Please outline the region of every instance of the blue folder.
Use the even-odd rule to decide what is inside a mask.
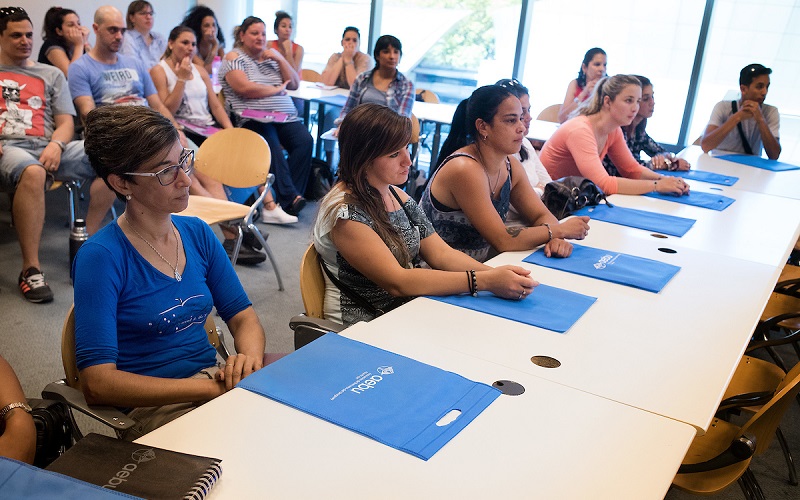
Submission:
[[[660,233],[674,236],[681,237],[692,227],[697,220],[647,211],[622,207],[615,205],[611,207],[604,204],[589,206],[572,213],[579,216],[583,215],[588,216],[592,219]]]
[[[800,169],[800,166],[786,163],[775,160],[766,159],[760,156],[736,154],[716,156],[714,157],[717,158],[745,165],[777,172],[795,170]]]
[[[68,476],[38,468],[28,464],[4,457],[0,457],[0,498],[35,498],[69,500],[82,500],[139,499],[133,496],[110,489],[103,488]]]
[[[698,170],[678,171],[659,170],[658,173],[662,175],[677,177],[709,183],[731,186],[735,184],[739,179],[738,177],[725,175],[711,172]]]
[[[547,258],[544,254],[544,250],[540,249],[523,259],[524,262],[611,282],[626,285],[656,293],[660,292],[664,287],[680,269],[680,267],[653,260],[616,252],[584,246],[573,243],[573,250],[570,257],[561,259]]]
[[[238,386],[323,419],[425,460],[429,459],[494,401],[501,393],[495,388],[402,356],[330,333],[244,379]],[[460,410],[458,418],[446,425],[436,425],[451,410]]]
[[[561,333],[566,332],[589,308],[597,299],[593,297],[546,285],[541,284],[536,287],[531,295],[521,300],[507,300],[496,296],[488,292],[480,292],[477,298],[470,295],[438,296],[432,296],[428,298],[480,312]]]
[[[669,194],[665,194],[654,192],[648,193],[644,195],[649,197],[663,200],[720,211],[724,210],[733,203],[735,199],[721,195],[704,192],[692,191],[688,195],[678,196]]]

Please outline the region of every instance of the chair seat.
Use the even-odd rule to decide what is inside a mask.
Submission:
[[[197,217],[210,225],[231,220],[242,219],[248,215],[250,207],[230,201],[201,196],[191,195],[186,209],[179,214],[181,215]]]
[[[800,299],[792,296],[773,292],[761,317],[761,321],[780,315],[784,314],[800,312]],[[800,330],[800,318],[797,317],[788,319],[778,324],[778,326],[792,330]]]
[[[673,481],[673,485],[680,489],[703,495],[704,494],[711,495],[723,490],[738,479],[750,465],[750,458],[738,463],[722,468],[711,471],[685,474],[677,474]],[[737,426],[719,419],[714,419],[706,434],[695,438],[684,459],[683,464],[691,464],[703,462],[713,458],[727,449],[732,441],[739,436],[741,428]]]
[[[764,392],[774,392],[785,376],[785,372],[779,367],[773,363],[748,356],[743,356],[722,399],[724,400],[737,395]],[[745,407],[740,409],[754,413],[762,407],[760,405],[755,407]]]
[[[800,279],[800,266],[790,265],[792,264],[788,264],[784,266],[784,267],[778,280],[778,283],[789,280]]]

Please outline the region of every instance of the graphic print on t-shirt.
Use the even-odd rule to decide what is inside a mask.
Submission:
[[[207,318],[209,310],[207,306],[208,299],[204,295],[200,294],[183,299],[178,298],[174,299],[176,304],[169,307],[166,310],[159,312],[159,318],[157,324],[150,322],[149,326],[155,328],[158,335],[176,334],[187,329],[196,324],[204,324]]]
[[[109,105],[113,104],[120,105],[140,105],[147,106],[147,102],[141,95],[142,84],[140,82],[139,74],[135,69],[127,68],[119,68],[103,71],[101,76],[102,90],[100,102],[105,105]]]
[[[43,80],[24,74],[9,72],[0,72],[0,85],[2,89],[2,101],[0,101],[0,134],[8,136],[44,136],[45,112],[45,84]]]

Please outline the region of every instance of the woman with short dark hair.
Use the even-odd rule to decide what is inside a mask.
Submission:
[[[568,86],[564,101],[560,108],[558,115],[559,122],[563,123],[568,120],[580,105],[582,103],[589,99],[595,86],[600,80],[606,76],[607,60],[607,56],[605,51],[599,47],[595,47],[590,49],[586,52],[579,70],[577,78],[571,81]]]
[[[79,17],[75,11],[59,7],[50,7],[45,16],[43,31],[43,44],[39,51],[38,62],[54,66],[61,70],[67,78],[69,63],[76,61],[92,47],[88,44],[89,31],[88,27],[82,26]]]
[[[210,227],[199,219],[174,215],[187,208],[194,152],[182,148],[173,124],[151,108],[136,106],[105,106],[94,109],[87,115],[85,149],[90,162],[100,178],[128,204],[123,215],[90,238],[80,249],[73,264],[76,358],[87,403],[132,408],[128,415],[139,423],[124,434],[124,439],[134,439],[233,388],[241,379],[262,367],[265,342],[263,328],[227,256]],[[238,354],[227,358],[227,364],[217,369],[215,348],[209,344],[204,324],[213,307],[230,328]]]

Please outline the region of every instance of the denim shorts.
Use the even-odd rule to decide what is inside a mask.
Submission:
[[[41,165],[39,158],[49,141],[43,138],[26,138],[2,140],[2,154],[0,158],[0,191],[9,192],[15,191],[23,171],[27,167],[31,165]],[[66,148],[62,153],[58,170],[48,177],[47,187],[48,189],[53,180],[62,181],[83,181],[89,179],[93,179],[96,175],[84,151],[84,142],[81,140],[68,142]]]

